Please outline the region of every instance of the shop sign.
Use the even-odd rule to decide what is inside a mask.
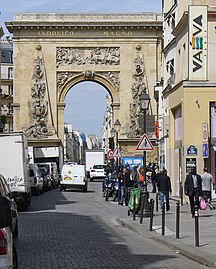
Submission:
[[[204,143],[203,142],[202,147],[203,158],[208,158],[209,156],[209,150],[208,143]]]
[[[188,147],[187,151],[187,155],[190,155],[188,156],[193,155],[197,155],[197,148],[193,145],[192,145]]]
[[[207,46],[207,6],[198,6],[193,5],[189,6],[189,42],[188,46],[189,56],[188,66],[189,74],[189,80],[207,80],[207,53],[208,55]]]
[[[186,173],[191,173],[193,168],[196,168],[196,158],[186,158]]]

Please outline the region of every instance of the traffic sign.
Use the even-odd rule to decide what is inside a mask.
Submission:
[[[153,146],[150,141],[147,135],[144,133],[144,134],[140,140],[136,148],[136,150],[141,150],[143,151],[152,150],[154,149]]]
[[[109,159],[113,159],[113,151],[111,150],[110,149],[107,153],[107,158]]]
[[[113,152],[113,157],[121,158],[122,157],[122,153],[120,149],[117,147],[116,147]]]

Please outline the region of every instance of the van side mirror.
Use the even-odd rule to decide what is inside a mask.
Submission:
[[[10,206],[10,201],[5,197],[0,197],[0,228],[2,228],[9,227],[12,223],[12,218]]]

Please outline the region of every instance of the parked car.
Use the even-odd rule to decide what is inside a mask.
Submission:
[[[0,196],[0,268],[3,269],[10,269],[8,268],[18,269],[17,253],[14,244],[12,233],[9,227],[12,225],[11,206],[11,202],[6,197]]]
[[[46,167],[39,167],[39,170],[43,179],[43,190],[46,191],[47,191],[52,189],[52,183],[50,173],[49,175],[48,171]]]
[[[17,237],[18,235],[18,219],[17,206],[15,201],[13,197],[12,196],[10,189],[7,183],[6,184],[6,180],[3,175],[0,174],[0,196],[6,197],[10,202],[11,209],[12,221],[10,228],[12,233],[13,233],[13,237]]]
[[[38,166],[35,164],[30,164],[29,167],[30,181],[31,189],[32,193],[36,194],[37,196],[38,194],[43,192],[43,179],[39,170]]]
[[[94,166],[90,168],[90,181],[93,181],[93,179],[102,179],[106,178],[106,174],[105,169],[106,171],[106,165],[104,164],[95,164],[97,165],[92,165]]]
[[[59,176],[57,164],[54,162],[48,162],[44,163],[37,163],[37,165],[40,169],[40,167],[45,167],[48,171],[49,175],[50,173],[52,184],[52,188],[58,187],[59,185]]]

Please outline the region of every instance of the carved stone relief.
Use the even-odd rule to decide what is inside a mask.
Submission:
[[[107,79],[114,87],[118,92],[120,89],[120,83],[119,72],[111,71],[107,71],[109,72],[98,72],[96,73],[103,77]]]
[[[75,76],[79,74],[78,72],[58,72],[57,75],[57,87],[58,91],[62,91],[61,90],[66,83]]]
[[[84,79],[89,80],[93,80],[95,75],[95,74],[99,75],[109,81],[118,92],[120,88],[120,85],[119,72],[111,71],[107,71],[103,72],[101,71],[95,72],[92,70],[88,69],[83,72],[58,72],[57,75],[57,88],[59,93],[68,81],[76,76],[81,75],[83,75]]]
[[[61,66],[76,65],[76,66],[83,65],[119,65],[120,63],[120,48],[115,47],[101,48],[71,48],[57,47],[56,54],[56,65],[57,67]]]
[[[141,111],[140,104],[140,97],[142,93],[146,91],[146,85],[144,80],[145,76],[143,60],[141,51],[141,47],[139,44],[136,48],[136,55],[134,61],[134,66],[133,83],[131,87],[132,104],[131,102],[130,105],[130,109],[129,107],[130,113],[129,112],[131,121],[130,126],[127,132],[127,137],[129,138],[133,138],[140,137],[142,134],[142,130],[139,125],[139,119]]]
[[[32,83],[30,95],[30,99],[28,103],[29,105],[29,120],[31,125],[30,126],[26,131],[28,138],[39,139],[48,137],[48,135],[52,135],[51,134],[48,129],[47,125],[48,119],[47,114],[48,116],[48,102],[45,97],[46,95],[47,90],[47,86],[45,72],[44,62],[42,57],[42,53],[38,53],[38,54],[33,64],[33,68]],[[38,50],[42,49],[40,47],[38,48],[37,46],[37,50]]]

